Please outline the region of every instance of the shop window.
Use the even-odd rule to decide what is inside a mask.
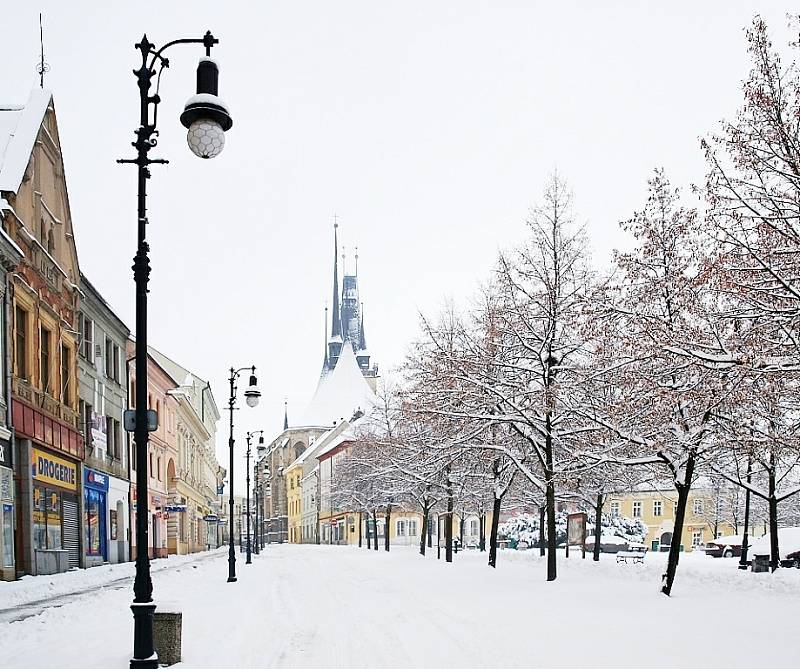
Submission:
[[[103,556],[104,515],[104,497],[103,493],[87,487],[84,491],[86,510],[86,554],[92,556]]]
[[[50,371],[51,359],[51,333],[46,327],[40,327],[40,387],[45,392],[50,392],[51,375]]]
[[[41,486],[35,485],[33,490],[34,494],[33,507],[33,543],[35,549],[62,549],[61,534],[61,494],[57,491]]]
[[[24,379],[28,379],[28,357],[27,352],[28,316],[28,312],[21,307],[17,306],[15,310],[15,352],[17,376]]]
[[[13,514],[13,505],[8,503],[2,503],[2,525],[1,529],[3,538],[3,544],[2,565],[5,567],[11,567],[14,563],[13,528],[14,521]]]

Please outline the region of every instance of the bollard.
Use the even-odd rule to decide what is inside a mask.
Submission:
[[[154,614],[153,629],[154,646],[161,665],[170,666],[181,661],[182,613],[177,608],[161,604]]]

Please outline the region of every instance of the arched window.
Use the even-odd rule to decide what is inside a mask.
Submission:
[[[47,249],[48,253],[53,257],[55,249],[55,244],[53,231],[51,227],[48,233],[47,238]]]

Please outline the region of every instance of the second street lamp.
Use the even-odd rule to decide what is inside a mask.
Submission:
[[[251,564],[252,547],[251,540],[251,526],[250,517],[251,513],[250,502],[250,467],[251,445],[251,438],[257,434],[260,434],[259,445],[258,450],[263,449],[263,430],[257,431],[247,432],[246,437],[247,446],[246,453],[246,511],[247,515],[246,522],[247,535],[246,544],[246,564]]]
[[[173,40],[158,48],[144,36],[134,47],[141,53],[141,66],[133,71],[139,90],[139,126],[135,131],[136,140],[132,144],[136,151],[136,158],[116,161],[137,166],[137,249],[133,267],[136,290],[135,315],[135,360],[137,380],[133,411],[126,412],[125,429],[134,433],[136,471],[135,494],[136,506],[135,527],[136,549],[136,566],[132,609],[134,618],[134,649],[130,669],[157,669],[158,661],[153,639],[154,608],[148,551],[148,470],[147,466],[149,431],[156,429],[158,416],[148,410],[147,289],[150,272],[149,245],[146,240],[147,224],[147,181],[151,175],[149,166],[168,162],[162,158],[151,158],[148,153],[157,143],[157,111],[161,100],[159,90],[161,72],[170,65],[163,53],[175,44],[202,44],[207,52],[198,69],[198,95],[202,95],[202,105],[192,97],[181,118],[185,126],[184,115],[192,109],[190,127],[200,124],[211,125],[221,135],[233,125],[224,103],[217,97],[218,66],[210,58],[211,48],[219,42],[209,31],[203,37]],[[189,144],[195,155],[201,155],[194,147],[190,129]],[[217,141],[216,156],[224,144]],[[151,92],[154,78],[156,90]]]
[[[257,406],[261,394],[257,386],[257,379],[255,375],[255,366],[237,369],[231,367],[229,380],[230,385],[229,410],[230,414],[229,457],[229,464],[230,468],[229,477],[230,488],[229,493],[229,538],[228,577],[227,582],[237,582],[235,567],[236,558],[234,544],[234,431],[234,422],[233,418],[236,402],[237,387],[236,382],[242,372],[251,371],[248,387],[244,394],[248,406],[252,408]]]

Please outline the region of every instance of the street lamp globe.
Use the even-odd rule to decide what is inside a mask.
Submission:
[[[202,118],[193,122],[189,128],[187,134],[187,142],[192,152],[199,157],[206,159],[216,157],[223,150],[225,143],[225,139],[224,132],[220,124],[210,119]]]
[[[251,375],[250,377],[248,389],[244,393],[247,405],[252,408],[258,405],[261,394],[257,387],[257,380],[255,375]]]

